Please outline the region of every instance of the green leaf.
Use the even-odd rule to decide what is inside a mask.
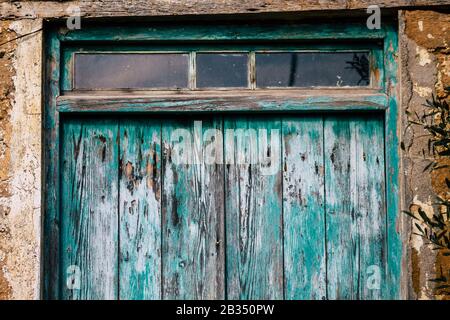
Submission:
[[[450,179],[446,178],[445,177],[445,181],[448,188],[450,189]]]
[[[402,210],[402,212],[414,219],[418,220],[419,221],[420,221],[412,212],[404,210]]]
[[[429,279],[430,282],[447,282],[447,281],[446,277],[442,276],[441,277],[432,279]]]
[[[449,231],[446,230],[441,231],[437,236],[438,241],[439,240]]]
[[[440,165],[442,166],[437,166],[433,167],[433,170],[444,169],[442,168],[447,168],[450,166],[448,165]]]
[[[437,146],[442,146],[450,143],[450,139],[448,138],[444,138],[444,139],[437,141],[434,142],[434,145]]]
[[[450,150],[445,150],[438,152],[439,155],[442,156],[450,156]]]
[[[431,125],[424,127],[429,131],[433,133],[435,133],[439,134],[443,136],[446,136],[447,132],[441,128],[437,126],[429,126]]]
[[[440,290],[450,288],[450,285],[449,285],[445,284],[447,285],[441,285],[436,288],[438,290]]]
[[[423,170],[423,172],[427,171],[430,167],[436,163],[437,162],[430,162]]]
[[[424,234],[424,231],[423,230],[418,223],[415,223],[416,228],[423,234]]]
[[[423,221],[428,225],[429,225],[433,226],[434,224],[433,223],[428,217],[424,210],[420,207],[418,208],[418,212]]]

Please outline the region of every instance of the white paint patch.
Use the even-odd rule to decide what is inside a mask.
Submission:
[[[413,91],[420,95],[419,96],[423,98],[427,98],[431,96],[433,91],[432,92],[432,88],[424,87],[419,86],[417,83],[414,83],[413,86]]]
[[[424,48],[417,46],[416,49],[416,56],[418,57],[419,61],[418,61],[420,66],[424,66],[431,63],[432,62],[431,59],[429,52]]]
[[[434,211],[431,200],[426,201],[428,202],[423,202],[419,200],[417,195],[416,195],[413,200],[413,205],[415,205],[421,207],[422,209],[428,217],[432,218]],[[422,237],[413,235],[411,239],[411,243],[413,248],[417,250],[417,252],[421,252],[421,249],[424,244],[424,240]],[[421,223],[416,220],[412,221],[413,224],[417,223]],[[415,228],[415,226],[412,227]]]
[[[418,26],[420,31],[423,32],[424,28],[423,25],[423,21],[421,20],[419,21],[418,22]]]

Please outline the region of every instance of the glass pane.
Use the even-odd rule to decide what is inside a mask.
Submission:
[[[368,86],[370,83],[369,76],[370,72],[368,56],[368,52],[354,53],[318,53],[260,53],[256,54],[256,81],[257,87],[303,87],[326,86],[334,87],[345,86]]]
[[[197,88],[228,87],[248,87],[248,54],[222,54],[217,53],[215,54],[203,53],[201,54],[197,54],[196,62],[197,66]]]
[[[174,54],[170,53],[164,54],[113,54],[76,54],[75,59],[75,78],[74,85],[76,89],[103,89],[126,88],[188,88],[188,72],[189,58],[188,54]]]

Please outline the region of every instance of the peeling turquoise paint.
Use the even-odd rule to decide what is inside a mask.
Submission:
[[[160,298],[301,299],[399,299],[402,249],[397,223],[399,212],[399,160],[398,151],[397,32],[388,23],[380,30],[370,30],[355,24],[321,25],[228,25],[211,27],[207,25],[132,27],[87,27],[77,31],[51,30],[47,35],[45,132],[44,263],[44,297],[49,299],[68,298],[114,298],[156,299]],[[324,43],[312,48],[327,50],[358,47],[358,43],[343,46],[338,40],[361,40],[360,49],[371,49],[373,70],[377,73],[370,93],[337,94],[279,98],[251,96],[233,100],[225,97],[204,98],[121,98],[75,97],[70,95],[73,53],[82,50],[103,51],[108,40],[115,43],[114,50],[165,50],[160,41],[212,41],[202,48],[215,48],[213,41],[246,40],[249,44],[229,44],[228,49],[262,49],[250,41],[264,41],[269,47],[278,40],[292,41],[319,40]],[[143,169],[143,155],[154,149],[125,149],[124,141],[149,128],[145,117],[152,117],[152,128],[156,133],[153,165],[161,172],[152,186],[160,189],[153,211],[153,218],[161,222],[161,235],[144,234],[155,246],[142,256],[132,253],[137,235],[131,232],[127,242],[115,243],[117,234],[130,232],[125,226],[139,229],[140,218],[149,219],[144,207],[132,208],[129,203],[137,199],[133,192],[125,203],[119,202],[116,215],[109,216],[119,224],[102,238],[115,253],[104,257],[108,267],[83,270],[93,274],[93,280],[86,276],[81,293],[67,290],[67,268],[73,259],[86,262],[86,267],[96,262],[82,260],[90,251],[89,243],[71,243],[92,236],[95,226],[79,230],[84,224],[76,224],[77,207],[70,204],[75,194],[70,183],[79,178],[76,171],[68,169],[67,162],[75,147],[77,132],[104,131],[112,151],[94,148],[83,156],[102,162],[108,154],[113,155],[107,171],[113,183],[117,166],[117,185],[123,194],[137,181],[120,180],[128,168],[124,162],[124,151]],[[252,168],[244,168],[234,177],[228,169],[175,168],[168,164],[167,135],[182,113],[185,125],[199,116],[197,112],[217,113],[204,119],[215,119],[211,125],[218,128],[237,126],[279,129],[282,133],[280,154],[282,173],[265,180]],[[381,289],[368,290],[368,267],[381,265]],[[79,199],[85,208],[108,199],[91,197],[87,189]],[[97,288],[94,282],[108,271],[122,276],[107,278],[106,287]],[[124,117],[128,112],[130,119],[105,121],[98,119],[119,113]],[[147,173],[142,169],[132,173],[142,184]],[[284,45],[284,49],[306,49],[308,44]],[[97,134],[87,134],[82,140],[89,146]],[[182,44],[179,50],[195,50],[202,46]],[[72,120],[82,113],[92,113],[89,120]],[[241,185],[238,179],[252,177],[247,184]],[[348,151],[334,154],[335,145]],[[140,122],[131,121],[134,113],[139,113]],[[242,198],[249,201],[247,207],[236,201]],[[335,166],[336,161],[342,164],[349,163],[350,168]],[[82,220],[89,217],[89,211],[83,211]],[[274,113],[270,115],[256,115],[259,111]],[[139,41],[143,44],[126,44],[125,41]],[[348,189],[352,196],[347,197],[341,192]],[[120,283],[121,278],[130,279],[130,283]],[[102,180],[86,180],[92,185]],[[308,227],[314,223],[315,233]],[[151,273],[155,278],[148,282]],[[300,162],[305,153],[305,163]],[[135,215],[125,218],[132,211]]]

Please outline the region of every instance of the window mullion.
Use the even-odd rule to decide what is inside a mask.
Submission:
[[[249,79],[248,80],[250,89],[253,90],[257,89],[256,88],[256,63],[255,52],[250,50],[249,55],[248,75]]]
[[[195,90],[196,88],[196,53],[195,51],[191,51],[189,56],[190,60],[189,67],[189,82],[188,86],[190,90]]]

